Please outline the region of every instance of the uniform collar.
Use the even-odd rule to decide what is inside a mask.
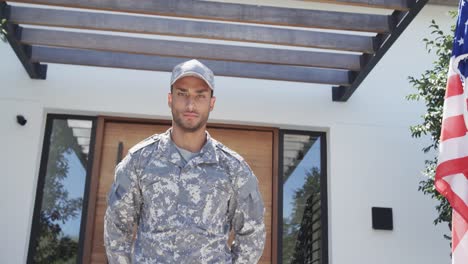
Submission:
[[[159,151],[159,156],[166,159],[170,162],[180,166],[183,166],[182,158],[175,145],[171,138],[172,127],[164,133],[160,134]],[[201,164],[202,163],[218,163],[218,156],[216,150],[216,140],[212,139],[209,133],[205,130],[206,136],[206,142],[200,151],[199,155],[195,156],[189,163]]]

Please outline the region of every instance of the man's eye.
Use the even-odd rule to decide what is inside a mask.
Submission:
[[[186,96],[186,93],[180,92],[178,92],[177,95],[180,96]]]
[[[207,96],[203,95],[198,95],[197,98],[199,99],[203,99]]]

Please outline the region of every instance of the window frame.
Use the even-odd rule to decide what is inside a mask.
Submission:
[[[34,201],[34,209],[31,224],[31,229],[28,248],[27,263],[34,263],[34,257],[36,253],[37,241],[37,237],[39,233],[39,219],[42,206],[42,201],[48,162],[51,139],[50,139],[52,132],[54,120],[62,120],[73,119],[91,121],[92,125],[90,139],[90,145],[86,170],[86,176],[83,197],[83,199],[78,246],[77,259],[77,263],[82,263],[84,244],[84,240],[88,210],[89,194],[92,166],[93,168],[94,148],[96,136],[97,117],[93,116],[62,114],[47,114],[45,129],[41,154],[40,165]]]
[[[278,235],[277,248],[277,263],[282,264],[283,248],[283,179],[283,172],[284,166],[283,162],[284,154],[284,137],[286,134],[301,135],[308,135],[314,137],[320,137],[320,188],[321,210],[321,256],[321,264],[329,264],[328,245],[328,195],[327,170],[328,172],[327,163],[327,132],[297,130],[281,129],[279,130],[278,149],[278,205],[277,224],[278,222],[277,231]]]

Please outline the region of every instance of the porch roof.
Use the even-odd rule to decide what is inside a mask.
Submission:
[[[15,0],[0,2],[1,16],[7,19],[7,39],[31,78],[46,79],[47,63],[70,64],[161,71],[171,71],[174,65],[189,58],[197,58],[212,68],[216,75],[325,84],[332,86],[332,100],[337,101],[347,101],[365,78],[422,8],[429,0],[322,0],[336,7],[347,8],[346,12],[312,9],[305,9],[210,1],[160,0]],[[361,6],[365,12],[348,6]]]

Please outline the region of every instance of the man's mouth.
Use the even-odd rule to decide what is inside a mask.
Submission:
[[[198,116],[198,114],[194,112],[185,112],[183,113],[184,117],[191,118],[199,117]]]

